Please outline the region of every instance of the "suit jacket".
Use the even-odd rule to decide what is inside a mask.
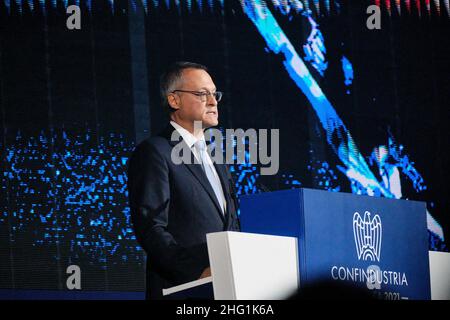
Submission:
[[[237,201],[232,178],[227,166],[223,164],[214,164],[221,182],[227,205],[227,211],[223,214],[213,190],[200,164],[174,164],[171,159],[172,148],[179,143],[185,143],[181,137],[179,141],[171,141],[171,136],[174,129],[170,124],[159,136],[149,138],[138,145],[130,158],[128,170],[128,187],[132,221],[137,240],[147,254],[146,287],[146,297],[152,299],[162,298],[162,289],[198,279],[204,269],[209,266],[209,261],[206,243],[206,234],[212,232],[240,230],[237,212]]]

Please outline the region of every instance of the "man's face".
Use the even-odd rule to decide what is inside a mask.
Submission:
[[[194,121],[202,121],[203,128],[206,128],[218,125],[218,104],[214,96],[212,95],[200,97],[188,92],[180,92],[178,91],[168,98],[173,108],[174,106],[176,110],[174,115],[175,119],[187,124],[193,125]],[[199,69],[184,69],[183,74],[179,86],[175,89],[182,90],[200,92],[208,92],[213,93],[216,91],[216,87],[211,77],[206,71]]]

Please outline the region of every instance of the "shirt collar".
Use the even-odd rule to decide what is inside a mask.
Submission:
[[[185,142],[189,147],[190,148],[192,148],[195,143],[196,143],[198,139],[192,134],[187,130],[174,121],[170,121],[170,123],[178,132],[182,137]],[[200,139],[201,140],[205,141],[205,138],[203,134],[202,137]]]

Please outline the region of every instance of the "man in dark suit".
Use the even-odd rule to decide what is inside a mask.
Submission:
[[[131,156],[128,171],[128,186],[132,220],[135,233],[139,243],[147,253],[147,298],[154,299],[162,298],[162,289],[211,275],[206,242],[206,233],[225,231],[239,231],[236,196],[231,175],[225,164],[213,163],[205,148],[204,129],[218,125],[218,102],[221,98],[221,92],[217,92],[213,81],[205,66],[187,62],[178,62],[171,66],[161,78],[161,93],[165,106],[169,111],[171,120],[166,129],[157,136],[149,138],[138,145]],[[189,163],[176,164],[173,160],[173,148],[180,143],[189,154],[189,158],[196,161]],[[172,142],[174,130],[179,138]],[[201,123],[200,127],[194,126],[194,121]]]

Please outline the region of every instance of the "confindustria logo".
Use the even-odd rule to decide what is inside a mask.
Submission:
[[[353,216],[353,229],[354,239],[358,260],[369,261],[380,261],[382,235],[382,225],[380,216],[377,214],[372,217],[370,211],[365,211],[364,218],[356,211]],[[378,265],[368,265],[365,269],[360,267],[336,266],[331,266],[331,276],[333,280],[337,280],[353,282],[362,282],[366,284],[367,288],[371,290],[376,289],[381,290],[381,285],[400,286],[408,286],[408,281],[405,273],[400,271],[382,270]]]
[[[366,211],[363,219],[358,212],[355,212],[353,216],[353,230],[358,260],[363,260],[380,261],[381,246],[382,234],[382,227],[380,215],[376,214],[371,220],[371,213],[368,211]]]
[[[331,270],[331,276],[333,280],[338,280],[350,282],[362,282],[366,284],[367,288],[371,290],[376,289],[381,289],[381,285],[400,286],[408,286],[408,281],[405,273],[400,271],[381,270],[379,266],[375,265],[369,265],[366,269],[362,268],[341,266],[332,266],[330,272]]]

